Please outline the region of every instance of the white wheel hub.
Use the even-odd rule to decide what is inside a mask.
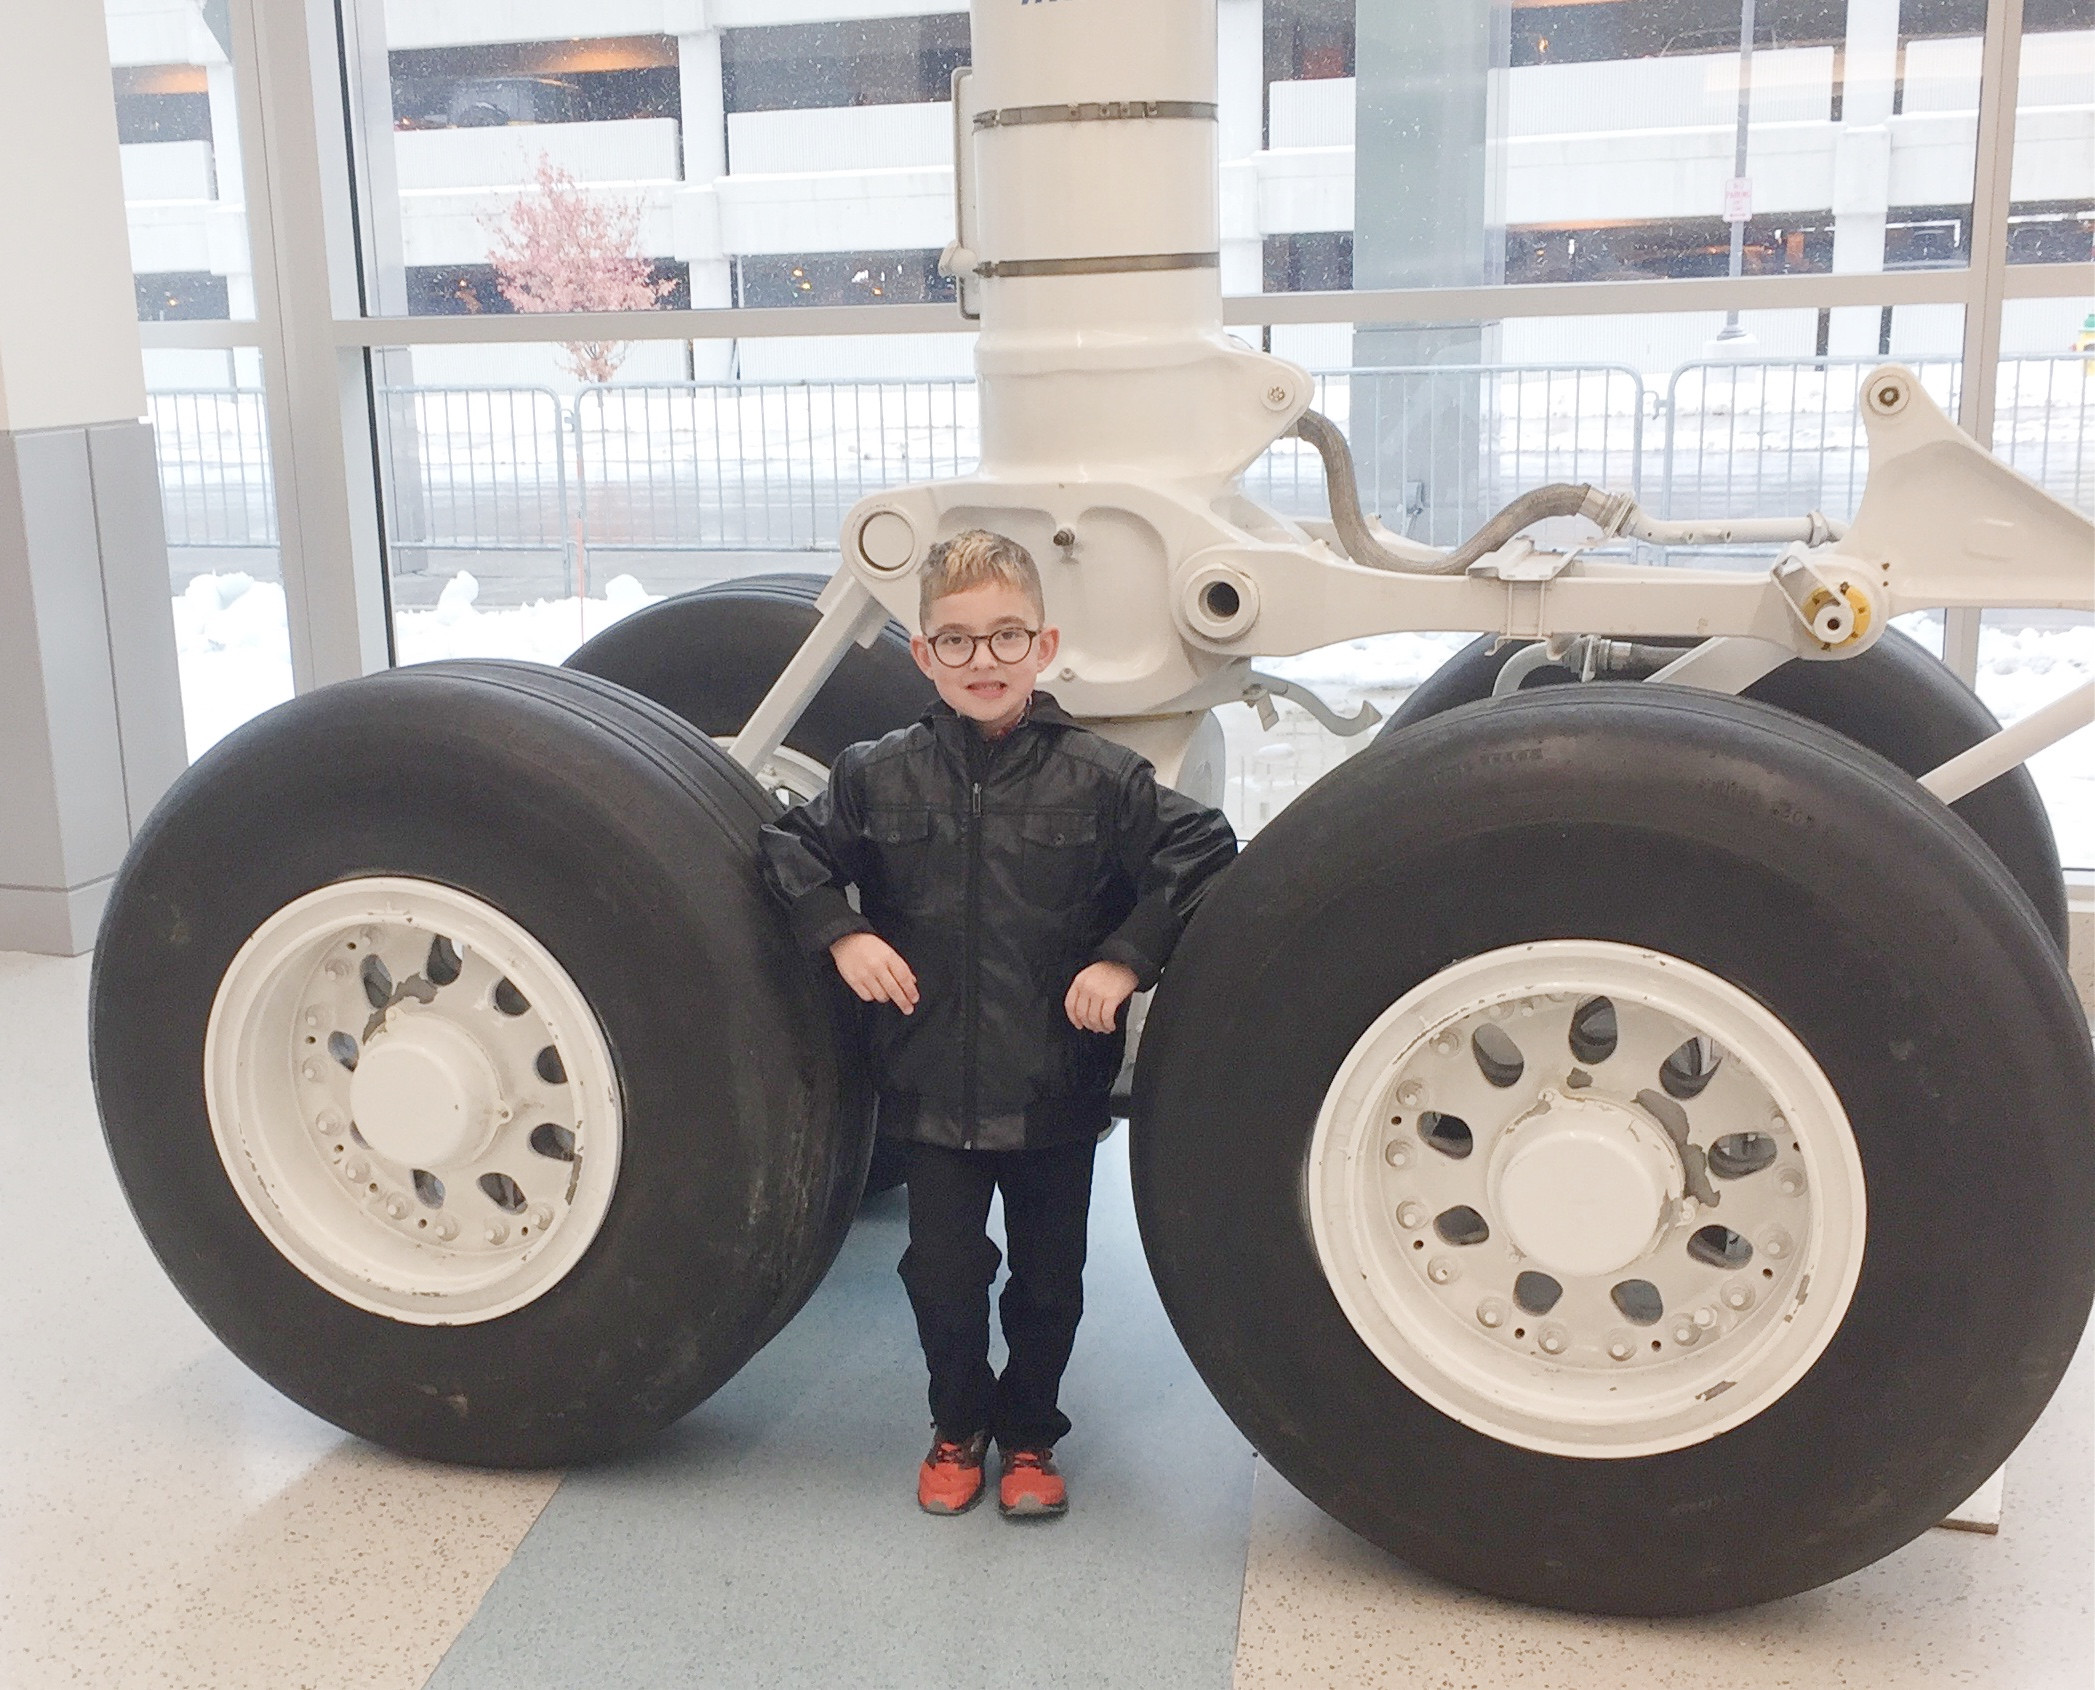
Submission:
[[[450,1166],[476,1158],[495,1128],[502,1088],[490,1057],[474,1037],[455,1023],[431,1013],[407,1013],[395,1008],[368,1041],[348,1086],[352,1118],[370,1148],[412,1168]]]
[[[230,963],[212,1004],[205,1040],[205,1103],[226,1175],[256,1224],[290,1262],[338,1298],[372,1312],[416,1324],[466,1324],[505,1315],[549,1291],[579,1263],[604,1220],[619,1173],[622,1106],[610,1047],[584,996],[552,954],[520,924],[482,900],[439,883],[373,876],[324,887],[288,904],[259,927]]]
[[[1538,1113],[1503,1130],[1494,1149],[1489,1185],[1514,1250],[1556,1273],[1591,1276],[1626,1267],[1651,1246],[1683,1189],[1679,1157],[1661,1129],[1639,1120],[1637,1112],[1605,1098],[1566,1097],[1545,1089]]]
[[[1860,1274],[1867,1221],[1861,1160],[1840,1100],[1802,1040],[1746,992],[1681,958],[1605,941],[1557,940],[1505,948],[1459,962],[1410,991],[1367,1027],[1332,1078],[1311,1139],[1307,1202],[1318,1257],[1339,1306],[1370,1351],[1411,1391],[1463,1423],[1510,1444],[1559,1455],[1628,1459],[1710,1439],[1766,1410],[1807,1373],[1838,1329]]]

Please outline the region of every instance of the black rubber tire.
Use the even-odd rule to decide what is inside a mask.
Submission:
[[[1744,691],[1741,696],[1777,706],[1840,732],[1918,778],[2000,729],[1998,719],[1951,671],[1902,631],[1891,627],[1871,650],[1854,659],[1836,662],[1790,661]],[[1950,808],[1986,842],[2033,904],[2062,955],[2068,950],[2067,887],[2048,813],[2032,775],[2022,766],[1955,802]],[[1522,646],[1516,643],[1494,652],[1492,637],[1483,636],[1458,652],[1410,694],[1377,735],[1386,737],[1455,707],[1490,697],[1500,670]],[[1545,664],[1523,679],[1521,691],[1576,682],[1576,674],[1562,666]],[[1646,641],[1688,648],[1697,641]]]
[[[267,713],[223,741],[178,781],[137,839],[115,885],[97,952],[90,1005],[95,1089],[116,1171],[149,1242],[190,1305],[241,1360],[303,1406],[351,1432],[414,1456],[494,1466],[561,1465],[610,1453],[674,1421],[730,1378],[812,1293],[847,1232],[866,1165],[864,1082],[834,1021],[845,995],[794,952],[756,866],[756,831],[770,801],[714,744],[647,700],[558,668],[457,662],[404,669],[321,690]],[[219,1162],[202,1093],[204,1025],[226,966],[251,932],[285,903],[323,885],[372,873],[423,877],[469,891],[521,922],[551,950],[592,1005],[612,1050],[625,1110],[619,1183],[596,1240],[565,1278],[518,1311],[448,1328],[398,1322],[342,1302],[285,1260],[249,1218]]]
[[[566,660],[566,667],[601,677],[656,701],[709,735],[724,737],[737,733],[816,623],[815,601],[829,578],[806,573],[773,573],[715,584],[664,600],[625,618],[584,644]],[[871,648],[853,646],[787,736],[786,746],[827,766],[847,744],[880,736],[917,720],[936,698],[935,688],[910,657],[908,632],[891,619]],[[865,1190],[875,1194],[904,1182],[902,1151],[891,1140],[875,1142]]]
[[[1560,1608],[1643,1615],[1700,1613],[1769,1600],[1840,1578],[1912,1540],[1978,1487],[2025,1435],[2068,1366],[2095,1297],[2095,1068],[2083,1013],[2055,949],[1997,860],[1914,782],[1838,735],[1773,707],[1684,689],[1598,684],[1571,698],[1551,690],[1459,709],[1383,741],[1338,768],[1272,821],[1208,894],[1157,994],[1140,1052],[1131,1153],[1140,1229],[1164,1303],[1193,1361],[1239,1428],[1288,1480],[1354,1530],[1430,1573],[1503,1597]],[[1699,964],[1750,993],[1804,1038],[1849,1112],[1865,1173],[1869,1219],[1861,1277],[1842,1326],[1802,1381],[1748,1422],[1692,1447],[1650,1457],[1584,1460],[1540,1454],[1468,1429],[1407,1391],[1375,1358],[1341,1312],[1318,1263],[1304,1196],[1309,1142],[1328,1085],[1349,1049],[1390,1002],[1457,959],[1525,941],[1569,936],[1646,945]]]
[[[667,599],[628,616],[585,643],[566,660],[566,667],[601,676],[665,706],[707,734],[722,738],[738,732],[818,620],[813,604],[828,578],[814,574],[778,573],[721,582]],[[843,747],[910,724],[936,699],[935,689],[910,656],[907,632],[891,619],[872,647],[853,646],[787,736],[786,746],[827,766]]]

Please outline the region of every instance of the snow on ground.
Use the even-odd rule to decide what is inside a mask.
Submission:
[[[235,573],[195,577],[173,602],[191,759],[249,718],[293,695],[285,605],[282,587]],[[462,570],[445,585],[435,608],[396,610],[395,645],[402,664],[457,658],[515,658],[557,664],[587,638],[659,598],[629,574],[608,581],[602,597],[543,600],[516,607],[480,609],[476,579]],[[1373,730],[1342,741],[1299,708],[1282,700],[1278,725],[1267,732],[1247,707],[1221,711],[1227,745],[1228,809],[1240,831],[1248,835],[1325,770],[1371,741]],[[1414,687],[1473,636],[1464,633],[1388,634],[1349,641],[1298,656],[1260,660],[1259,669],[1311,688],[1344,716],[1369,701],[1386,716]],[[1987,624],[1980,637],[1979,695],[2005,724],[2095,677],[2095,621],[2033,627]],[[2036,757],[2029,764],[2050,808],[2063,859],[2071,866],[2095,867],[2095,730],[2084,729]],[[1939,626],[1925,618],[1910,630],[1939,651]]]

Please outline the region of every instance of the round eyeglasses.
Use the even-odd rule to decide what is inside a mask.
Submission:
[[[1016,663],[1027,656],[1039,631],[1013,626],[996,629],[987,635],[974,635],[956,631],[941,632],[930,640],[934,654],[942,665],[956,669],[970,664],[980,644],[987,643],[994,658],[1002,663]]]

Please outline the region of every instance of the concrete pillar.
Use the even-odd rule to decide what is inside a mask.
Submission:
[[[1500,160],[1504,71],[1510,56],[1510,11],[1504,7],[1405,5],[1360,7],[1356,35],[1356,194],[1353,275],[1357,289],[1481,286],[1504,281],[1504,241]],[[1352,402],[1353,441],[1364,493],[1390,524],[1437,543],[1453,543],[1477,525],[1494,494],[1485,453],[1486,409],[1478,379],[1452,376],[1363,381]],[[1355,332],[1353,362],[1358,366],[1475,365],[1491,361],[1498,349],[1495,326],[1474,322],[1430,327],[1363,326]]]
[[[1835,233],[1832,266],[1835,273],[1872,273],[1883,271],[1890,171],[1890,123],[1897,73],[1900,0],[1849,0],[1843,53],[1841,127],[1836,142],[1833,202]],[[1833,356],[1875,356],[1879,348],[1881,314],[1877,307],[1842,307],[1830,313],[1828,351]]]
[[[91,947],[112,879],[134,832],[186,761],[159,487],[145,398],[102,8],[46,5],[9,11],[0,52],[0,157],[39,160],[37,168],[0,173],[0,223],[14,252],[44,254],[45,262],[0,265],[0,948],[74,955]]]

